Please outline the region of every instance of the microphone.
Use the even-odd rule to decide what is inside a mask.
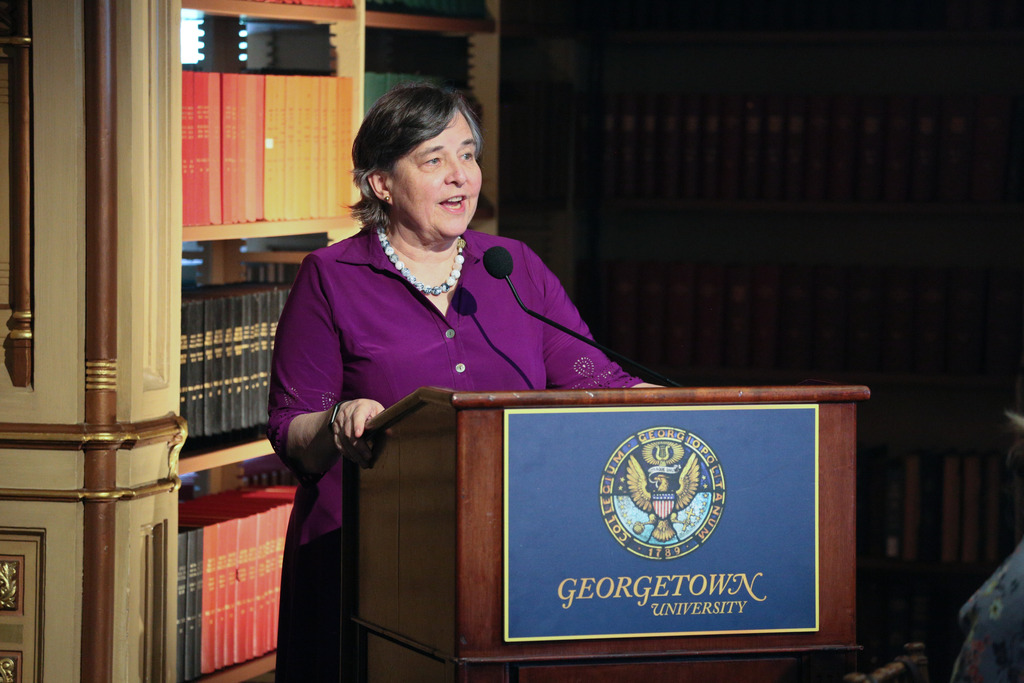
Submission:
[[[606,354],[635,368],[664,385],[678,387],[683,386],[673,380],[650,369],[633,360],[622,355],[587,337],[552,320],[526,307],[510,278],[514,265],[512,257],[508,250],[503,247],[495,246],[486,250],[483,257],[484,266],[488,273],[496,279],[504,279],[508,284],[519,306],[529,315],[601,351]]]

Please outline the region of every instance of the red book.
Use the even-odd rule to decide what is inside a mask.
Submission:
[[[745,114],[745,103],[742,94],[722,94],[720,125],[720,151],[718,199],[735,200],[740,197],[742,160]]]
[[[1003,199],[1005,190],[1007,166],[1009,160],[1011,116],[1013,106],[1012,97],[1001,95],[980,95],[976,101],[975,122],[971,168],[970,200],[986,202],[995,202]]]
[[[910,200],[918,202],[935,201],[937,191],[936,180],[936,170],[938,155],[939,99],[931,95],[922,95],[915,98],[911,132],[912,145],[911,150],[910,183]]]
[[[806,128],[804,154],[805,164],[803,180],[803,198],[808,201],[822,201],[825,197],[828,174],[830,117],[830,95],[811,95],[807,100]]]
[[[806,162],[805,149],[805,142],[807,123],[807,97],[799,95],[791,95],[786,98],[784,142],[784,196],[787,201],[799,201],[804,199],[804,176]]]
[[[884,150],[882,156],[882,198],[889,202],[906,202],[909,197],[909,189],[911,154],[911,130],[913,115],[913,99],[910,95],[897,94],[888,97],[883,121],[884,133]]]
[[[241,160],[241,139],[239,119],[239,74],[223,73],[219,74],[221,81],[221,133],[222,207],[222,222],[226,224],[237,223],[243,220],[244,189],[240,172],[243,167]]]
[[[974,115],[974,96],[950,96],[942,98],[938,148],[938,200],[946,202],[967,200],[970,195]]]
[[[221,102],[219,73],[194,72],[195,86],[195,108],[197,157],[197,177],[200,187],[208,188],[199,204],[201,214],[199,218],[202,224],[218,224],[222,223],[221,184],[221,123],[220,114]]]
[[[183,226],[198,225],[198,188],[196,162],[196,133],[195,116],[194,71],[184,70],[182,74],[182,193],[183,200],[182,213]]]
[[[857,165],[859,105],[858,97],[851,95],[840,94],[833,96],[831,103],[829,128],[828,177],[826,192],[828,199],[835,201],[851,201],[854,197],[855,177],[854,173]]]

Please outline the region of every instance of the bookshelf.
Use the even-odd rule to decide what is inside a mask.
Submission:
[[[791,266],[846,275],[863,267],[944,275],[960,270],[1020,275],[1024,241],[1019,229],[1024,212],[1021,188],[976,196],[962,194],[971,181],[960,175],[961,187],[939,186],[926,198],[886,199],[881,182],[869,192],[858,189],[856,170],[865,151],[856,146],[833,167],[821,167],[822,178],[853,172],[850,195],[792,195],[763,193],[764,176],[743,192],[744,154],[764,147],[744,148],[743,130],[731,154],[734,192],[683,191],[680,177],[672,194],[653,187],[681,169],[664,165],[686,153],[673,139],[664,109],[653,109],[656,136],[644,138],[647,95],[762,96],[761,102],[811,95],[853,99],[855,104],[927,94],[951,100],[999,96],[1019,104],[1011,139],[1021,136],[1020,100],[1024,95],[1024,31],[1020,21],[998,21],[993,4],[976,3],[994,12],[990,17],[957,15],[957,3],[922,3],[933,13],[902,17],[864,14],[894,8],[884,3],[837,3],[797,8],[795,3],[723,2],[708,6],[642,2],[607,4],[601,17],[567,16],[536,2],[506,12],[505,72],[511,108],[520,83],[534,78],[553,85],[563,79],[564,63],[550,58],[566,43],[581,62],[574,77],[577,102],[593,104],[568,132],[559,127],[516,134],[522,127],[502,128],[512,150],[548,135],[573,136],[582,143],[572,151],[574,185],[568,196],[549,203],[542,189],[523,187],[526,202],[506,200],[503,232],[515,231],[521,219],[524,239],[541,252],[567,230],[573,255],[569,280],[576,282],[576,298],[599,340],[680,381],[691,385],[792,384],[808,380],[869,385],[873,397],[858,409],[858,435],[864,449],[883,448],[898,461],[911,453],[1006,453],[1013,441],[1002,413],[1014,405],[1021,340],[1019,303],[1008,308],[1010,348],[997,368],[925,366],[923,349],[913,348],[908,365],[854,369],[845,339],[832,361],[752,361],[751,326],[772,324],[781,338],[783,321],[752,317],[750,301],[735,306],[748,317],[726,318],[727,291],[719,291],[715,312],[685,299],[667,303],[667,286],[682,273],[710,265],[719,273],[768,266],[784,273]],[[873,630],[900,640],[921,625],[922,603],[929,607],[927,639],[936,677],[947,676],[960,641],[955,611],[994,567],[991,560],[944,562],[895,558],[864,553],[860,562],[859,621],[865,650],[862,671],[897,654],[902,646],[867,637]],[[886,606],[888,584],[918,589]],[[667,335],[673,319],[685,335],[643,346],[654,335]],[[713,355],[699,362],[693,355],[700,331]],[[632,121],[625,128],[614,106],[626,102]],[[666,353],[670,339],[691,345],[684,353]],[[853,12],[842,17],[821,15],[828,8]],[[1017,150],[1012,172],[1020,174],[1024,161]],[[698,166],[697,182],[703,182],[711,166]],[[759,130],[764,141],[767,120],[762,109]],[[556,226],[543,223],[553,213],[561,213]],[[615,129],[606,136],[607,110]],[[780,315],[778,292],[770,308]],[[773,339],[777,354],[787,341]]]
[[[333,8],[272,3],[253,0],[184,0],[181,8],[204,13],[211,64],[200,68],[223,73],[240,72],[236,32],[240,19],[249,29],[247,53],[249,67],[271,73],[308,73],[304,59],[317,74],[351,80],[353,87],[350,135],[354,135],[366,105],[365,73],[372,71],[404,72],[404,64],[415,61],[416,71],[439,78],[468,91],[481,108],[488,150],[481,162],[484,169],[481,209],[474,220],[475,229],[497,232],[498,109],[497,102],[498,20],[420,15],[366,10],[361,0],[352,8]],[[183,256],[199,260],[199,287],[192,296],[200,297],[213,286],[229,286],[244,279],[247,265],[296,266],[309,249],[348,237],[359,228],[344,211],[344,215],[187,225],[182,228]],[[234,488],[243,462],[273,453],[269,442],[261,436],[254,439],[252,430],[242,429],[224,437],[202,437],[186,444],[178,467],[178,474],[203,476],[204,494]],[[272,653],[201,676],[203,681],[244,681],[273,669],[276,662]],[[339,156],[339,176],[348,178],[347,148]],[[440,45],[440,51],[424,62],[422,45]],[[347,183],[348,196],[338,197],[345,206],[357,200],[356,191]],[[489,17],[498,17],[497,1],[488,3]],[[183,380],[183,398],[194,383]],[[183,343],[191,348],[190,335],[183,335]]]

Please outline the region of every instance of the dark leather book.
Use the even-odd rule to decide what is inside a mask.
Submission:
[[[909,197],[910,165],[911,161],[911,129],[913,113],[913,97],[906,94],[895,94],[888,96],[883,120],[884,136],[884,146],[881,159],[882,173],[882,199],[888,202],[906,202]]]
[[[827,190],[827,199],[834,201],[849,201],[854,198],[855,176],[857,164],[859,105],[859,97],[852,95],[840,94],[834,96],[831,102],[829,136],[829,154],[826,168],[828,173]]]
[[[810,202],[825,200],[828,168],[830,142],[829,138],[830,124],[830,95],[810,95],[807,100],[807,110],[805,143],[804,198]]]
[[[1003,200],[1006,187],[1007,167],[1009,162],[1011,117],[1013,102],[1011,96],[987,94],[976,97],[976,104],[973,146],[971,158],[970,200],[984,202],[995,202]]]
[[[855,196],[858,201],[867,202],[875,202],[881,199],[883,151],[884,140],[883,133],[884,97],[875,95],[868,95],[860,97],[859,133],[857,144],[856,189]]]
[[[763,144],[765,135],[764,100],[762,96],[757,94],[745,95],[743,102],[742,140],[740,154],[740,183],[739,196],[745,200],[755,200],[761,198],[761,191],[763,171],[762,165],[763,153]]]
[[[786,169],[787,115],[786,96],[779,94],[770,94],[764,97],[764,108],[761,155],[761,180],[759,198],[769,201],[777,201],[782,199],[785,185]]]
[[[974,96],[947,95],[942,98],[938,147],[938,200],[944,202],[961,202],[968,199],[970,192],[970,179],[973,136],[974,112]]]
[[[882,266],[865,265],[851,268],[848,275],[848,318],[847,369],[852,371],[875,372],[881,368],[882,328],[882,314],[884,275]]]
[[[696,287],[696,300],[695,319],[700,321],[695,330],[695,348],[694,365],[705,369],[722,367],[724,357],[725,311],[726,294],[725,279],[725,265],[710,263],[697,264]]]
[[[730,93],[722,95],[720,125],[720,154],[718,199],[735,200],[740,197],[744,115],[744,96]]]
[[[947,270],[941,267],[918,268],[915,275],[914,329],[914,368],[915,372],[925,374],[939,374],[946,370],[945,345],[947,331]]]
[[[681,197],[694,200],[702,195],[702,182],[712,182],[717,176],[717,120],[710,114],[705,120],[704,111],[713,112],[716,106],[712,96],[705,96],[699,93],[688,93],[683,96],[680,124],[681,145],[680,164]],[[707,176],[708,172],[714,175]]]
[[[693,264],[685,262],[674,262],[667,265],[666,313],[665,332],[666,336],[664,352],[666,365],[674,369],[688,368],[694,359],[696,295],[697,269]]]
[[[702,164],[701,197],[705,199],[718,199],[721,195],[720,191],[721,143],[721,123],[722,119],[721,108],[722,95],[715,93],[708,93],[703,96],[701,119],[702,123],[701,134],[700,156]]]
[[[937,188],[936,183],[937,177],[939,110],[939,98],[933,95],[920,95],[915,98],[914,107],[914,116],[911,130],[912,144],[910,175],[910,200],[916,202],[928,202],[936,200]]]
[[[786,114],[784,137],[784,198],[788,201],[799,201],[804,199],[804,174],[806,167],[805,141],[807,126],[807,97],[802,95],[791,95],[786,98]]]

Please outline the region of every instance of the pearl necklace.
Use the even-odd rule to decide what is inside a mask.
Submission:
[[[451,273],[445,282],[437,286],[428,286],[418,280],[400,258],[394,248],[390,243],[383,228],[378,227],[376,232],[385,254],[402,276],[420,292],[436,296],[446,293],[454,287],[461,275],[461,270],[464,259],[462,253],[466,243],[462,237],[457,238],[457,251]]]

